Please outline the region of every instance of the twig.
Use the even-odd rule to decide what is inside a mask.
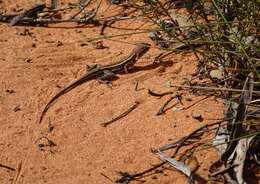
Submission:
[[[22,13],[15,16],[14,16],[10,22],[10,25],[13,26],[17,24],[26,17],[28,17],[28,18],[32,16],[38,12],[42,11],[46,6],[45,4],[39,4],[41,5],[36,5],[36,6],[30,9],[23,12]]]
[[[172,91],[161,93],[155,92],[150,89],[148,89],[148,94],[152,96],[158,97],[162,97],[166,95],[173,94],[173,92]]]
[[[135,87],[135,91],[138,91],[139,82],[137,80]]]
[[[204,100],[209,99],[207,98],[211,97],[211,95],[207,95],[209,96],[206,96],[201,99],[200,99],[197,101],[188,106],[183,108],[183,110],[186,110],[192,107],[198,103],[203,101]]]
[[[104,128],[105,127],[122,118],[126,116],[135,109],[137,108],[137,106],[141,103],[139,102],[134,102],[136,103],[132,106],[126,111],[122,113],[116,117],[109,121],[101,124]]]
[[[156,116],[164,114],[167,110],[166,108],[165,110],[166,107],[173,99],[178,98],[180,102],[181,97],[181,95],[179,94],[177,94],[173,96],[168,99],[165,103],[159,110],[156,115],[158,115]],[[177,102],[174,106],[178,104],[179,102]]]
[[[176,96],[173,96],[169,98],[165,103],[159,110],[156,115],[157,115],[157,116],[165,113],[166,112],[165,108],[172,100],[176,98]]]
[[[112,24],[116,22],[115,20],[105,20],[103,23],[99,34],[102,35],[104,35],[105,28],[112,25]]]
[[[13,171],[17,170],[13,168],[12,167],[1,164],[0,163],[0,167]]]
[[[99,34],[102,35],[104,35],[105,28],[108,27],[112,27],[112,23],[113,24],[117,21],[119,21],[131,19],[136,18],[135,16],[126,17],[116,16],[112,16],[114,17],[109,17],[104,19],[100,19],[100,21],[104,21],[102,22],[102,26]]]
[[[37,12],[41,11],[45,6],[45,4],[40,6],[39,5],[33,9],[28,10],[21,14],[15,15],[0,15],[0,22],[9,22],[11,26],[12,25],[21,24],[19,25],[42,24],[60,23],[71,22],[79,23],[92,24],[99,25],[99,21],[93,18],[96,16],[96,15],[101,3],[101,1],[100,1],[96,8],[87,14],[84,18],[76,19],[65,19],[45,18],[38,18],[30,17]],[[55,11],[57,10],[53,10],[51,11]]]
[[[16,168],[17,172],[16,175],[12,183],[13,184],[14,184],[18,183],[22,168],[22,162],[23,161],[19,162],[17,169]]]
[[[68,6],[59,7],[61,8],[51,9],[43,10],[42,13],[49,12],[53,12],[53,13],[57,12],[62,11],[73,9],[75,8],[75,7],[71,5],[66,5]]]
[[[215,177],[220,174],[222,174],[230,170],[231,169],[232,169],[238,165],[231,165],[227,167],[222,169],[210,174],[210,177]]]
[[[111,182],[113,183],[113,180],[107,176],[103,173],[99,173]]]
[[[80,10],[81,11],[79,11],[72,16],[71,19],[73,19],[83,11],[85,10],[85,9],[91,1],[92,0],[89,0],[85,1],[81,1],[79,2]]]
[[[209,90],[218,91],[216,90],[223,91],[238,92],[246,92],[250,90],[233,89],[231,88],[226,88],[210,87],[195,86],[179,85],[171,85],[170,87],[184,88],[189,89],[194,89],[205,90]],[[252,91],[252,93],[260,95],[260,91]]]
[[[140,88],[139,90],[138,86],[139,88],[139,82],[137,81],[135,85],[135,91],[138,91],[146,89],[144,88]]]
[[[98,24],[98,21],[96,20],[92,20],[93,17],[89,18],[75,19],[49,19],[37,18],[37,19],[25,17],[23,19],[19,21],[19,24],[27,25],[30,24],[43,24],[58,23],[73,22],[77,23],[94,24]],[[5,18],[4,16],[2,19],[3,22],[7,22],[9,18],[10,17]]]
[[[97,14],[99,8],[101,4],[102,0],[100,0],[98,4],[94,10],[93,8],[90,12],[86,13],[85,14],[84,19],[89,20],[95,21],[94,20],[94,18]],[[83,10],[78,13],[81,13],[83,11],[90,1],[88,2],[86,2],[85,6],[81,9]],[[71,19],[73,20],[78,14],[75,14]]]

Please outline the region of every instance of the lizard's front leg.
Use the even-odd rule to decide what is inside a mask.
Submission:
[[[124,71],[125,73],[129,73],[129,69],[133,68],[134,65],[136,60],[134,58],[133,61],[129,63],[126,63],[124,66]]]
[[[96,64],[92,66],[88,65],[86,65],[86,72],[88,72],[101,66],[102,65]]]
[[[124,71],[125,73],[129,73],[128,69],[129,65],[130,64],[125,64],[124,67]]]
[[[110,79],[115,76],[115,73],[111,72],[113,71],[108,70],[104,70],[102,75],[97,78],[98,82],[104,84],[112,85],[111,81],[108,79]]]

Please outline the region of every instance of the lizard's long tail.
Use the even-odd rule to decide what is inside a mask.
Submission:
[[[58,93],[53,97],[52,98],[46,105],[44,109],[41,114],[39,121],[39,125],[41,123],[46,113],[54,101],[55,101],[61,96],[64,94],[68,93],[70,91],[77,86],[78,86],[89,80],[91,80],[93,76],[92,76],[88,74],[83,76],[79,79],[74,82],[68,86],[66,87]]]

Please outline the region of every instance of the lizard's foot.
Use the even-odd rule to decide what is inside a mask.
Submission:
[[[115,77],[116,75],[112,72],[109,70],[104,70],[103,73],[103,75],[97,78],[98,82],[102,84],[106,84],[110,87],[111,87],[113,86],[111,80],[111,78]]]
[[[97,77],[97,81],[101,84],[105,84],[110,88],[114,87],[113,86],[113,84],[111,80],[105,80],[98,78]]]

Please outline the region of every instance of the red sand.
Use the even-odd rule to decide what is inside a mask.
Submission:
[[[154,47],[137,63],[137,67],[129,74],[120,75],[111,88],[96,81],[91,81],[78,87],[60,98],[48,111],[41,125],[37,124],[41,111],[52,96],[72,81],[84,74],[86,65],[109,63],[128,54],[134,46],[120,42],[104,40],[104,44],[109,49],[97,50],[93,44],[86,42],[88,38],[99,36],[101,27],[94,27],[76,28],[74,24],[60,24],[54,25],[50,28],[36,27],[11,27],[6,24],[0,24],[0,82],[0,131],[0,163],[18,169],[14,172],[0,167],[0,183],[34,184],[38,183],[57,184],[74,184],[78,183],[97,184],[111,183],[102,173],[114,180],[119,179],[118,170],[133,173],[147,169],[160,162],[157,156],[151,153],[150,148],[156,148],[170,141],[169,139],[176,140],[202,125],[211,122],[206,120],[199,122],[191,117],[192,112],[196,111],[206,118],[221,118],[223,113],[222,102],[212,97],[199,103],[185,111],[175,112],[170,108],[164,115],[156,116],[157,112],[169,97],[158,98],[152,97],[144,90],[135,91],[135,83],[139,82],[139,88],[151,89],[161,92],[175,90],[166,86],[169,81],[175,84],[180,84],[184,77],[192,74],[195,69],[196,59],[192,54],[172,54],[164,64],[159,67],[151,63],[160,51]],[[159,175],[144,178],[145,183],[154,184],[187,183],[185,176],[172,168]],[[208,174],[206,169],[216,158],[216,152],[207,150],[196,153],[199,163],[199,168],[197,173],[206,179]],[[122,119],[105,128],[99,125],[113,118],[133,105],[137,100],[141,103],[138,108]],[[114,38],[115,40],[133,43],[137,41],[151,42],[145,33],[131,36]],[[28,1],[20,0],[15,3],[9,0],[5,0],[0,6],[10,11],[14,8],[31,6]],[[204,97],[197,97],[185,92],[183,96],[184,107],[189,105]],[[133,20],[114,24],[121,27],[138,28],[144,24]],[[42,136],[46,136],[57,145],[53,147],[45,147],[39,150],[38,143],[46,144],[46,140],[36,140]],[[104,3],[100,10],[100,14],[112,14],[116,9]],[[106,29],[106,35],[122,34],[123,30],[113,29]],[[32,36],[21,36],[28,29]],[[55,128],[49,133],[49,124]],[[18,170],[19,163],[21,167],[20,174]],[[193,101],[186,101],[188,96]],[[141,183],[139,180],[131,183]],[[171,105],[177,102],[173,101]]]

